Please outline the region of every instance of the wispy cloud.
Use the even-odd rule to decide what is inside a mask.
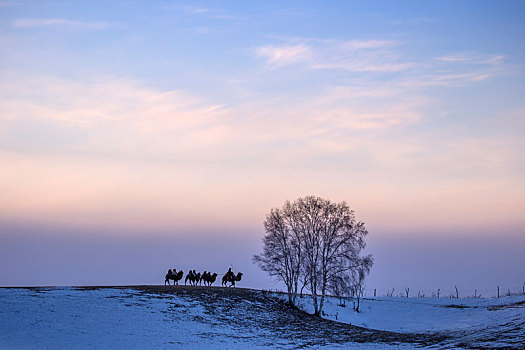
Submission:
[[[419,25],[427,23],[432,23],[436,22],[436,19],[428,17],[415,17],[413,18],[403,19],[387,20],[387,23],[394,25],[412,25],[416,24]]]
[[[345,41],[339,44],[342,49],[352,50],[371,49],[379,49],[392,47],[400,45],[400,43],[395,41],[387,40],[351,40],[349,41]]]
[[[255,51],[257,56],[265,59],[267,64],[273,67],[281,67],[305,62],[310,69],[339,69],[354,72],[396,72],[406,70],[414,65],[409,62],[401,62],[397,54],[389,49],[402,44],[396,41],[386,40],[353,40],[345,41],[329,39],[324,40],[314,39],[292,39],[290,43],[286,43],[279,45],[270,45],[258,47]]]
[[[281,43],[257,47],[255,51],[256,56],[263,59],[268,67],[275,69],[282,69],[289,66],[295,66],[308,71],[330,70],[343,72],[347,76],[357,77],[356,72],[367,80],[369,85],[377,87],[377,82],[402,89],[410,89],[412,94],[418,94],[418,89],[425,87],[450,87],[478,83],[502,74],[504,70],[505,54],[485,54],[469,52],[457,53],[444,55],[429,59],[420,59],[414,62],[406,60],[403,49],[406,43],[397,41],[380,39],[366,40],[351,40],[321,39],[291,37],[273,37]],[[376,73],[402,73],[389,75]],[[371,126],[376,123],[367,123]]]
[[[400,57],[399,53],[392,49],[403,44],[399,42],[388,40],[362,40],[334,41],[328,40],[321,43],[319,51],[318,60],[311,66],[316,69],[339,69],[352,72],[395,72],[404,71],[412,68],[414,64],[410,62],[404,62]]]
[[[58,18],[20,18],[16,19],[12,22],[12,26],[16,28],[46,27],[64,27],[80,29],[91,30],[101,30],[113,26],[109,23],[101,22],[91,22],[77,21],[68,19]]]
[[[471,68],[466,71],[458,71],[456,70],[440,72],[442,71],[429,71],[420,72],[411,76],[401,79],[395,82],[397,86],[410,89],[417,89],[425,87],[437,87],[446,88],[469,85],[481,82],[492,78],[501,75],[501,71],[492,69],[473,69]]]
[[[195,136],[211,130],[217,131],[220,119],[227,111],[223,106],[208,104],[198,97],[182,90],[166,91],[159,91],[140,86],[133,81],[118,79],[100,79],[89,82],[74,82],[66,80],[46,77],[21,77],[17,80],[3,83],[0,107],[3,112],[0,119],[3,125],[10,128],[12,135],[16,134],[16,124],[27,122],[44,125],[49,129],[46,137],[33,140],[40,143],[35,149],[47,150],[58,149],[62,152],[79,151],[112,154],[135,152],[143,155],[148,152],[155,154],[170,154],[190,149],[198,149],[210,144],[195,142]],[[14,136],[7,143],[16,148],[27,148]],[[62,137],[62,142],[69,143],[69,147],[54,147]],[[76,140],[67,135],[80,135],[88,136]],[[24,127],[25,132],[36,132],[33,127]]]
[[[179,9],[185,12],[188,12],[194,14],[198,14],[209,13],[212,11],[211,9],[200,6],[194,5],[177,5],[173,8]]]
[[[481,138],[443,137],[442,133],[433,131],[429,134],[398,133],[400,127],[416,123],[424,117],[425,98],[415,87],[366,81],[352,86],[332,86],[318,92],[317,96],[283,96],[279,99],[254,99],[244,105],[228,106],[208,103],[206,99],[186,91],[157,89],[143,86],[137,81],[102,77],[88,82],[36,76],[21,77],[19,73],[0,85],[0,133],[0,162],[11,165],[0,174],[0,186],[5,194],[0,201],[0,210],[8,215],[24,212],[24,217],[52,218],[61,217],[86,223],[99,222],[128,225],[140,222],[164,225],[180,222],[229,221],[233,214],[252,218],[253,211],[264,210],[265,200],[297,195],[319,188],[319,182],[345,184],[334,188],[334,196],[351,195],[375,208],[372,198],[380,198],[386,192],[409,207],[414,199],[435,196],[445,208],[452,197],[469,198],[466,204],[486,199],[488,183],[495,200],[501,191],[501,180],[505,180],[516,198],[515,188],[522,188],[522,180],[509,181],[514,171],[515,158],[522,156],[521,148],[507,145],[508,139],[490,143]],[[465,188],[481,177],[486,176],[482,185],[470,187],[472,196],[464,196]],[[247,199],[258,203],[264,207],[251,208]],[[443,187],[450,192],[447,198],[440,197]],[[319,172],[309,179],[313,167]],[[513,199],[512,204],[522,203],[521,199]],[[350,191],[347,184],[354,184]]]
[[[311,47],[303,44],[298,45],[278,46],[263,46],[256,49],[256,54],[260,57],[264,58],[267,64],[273,67],[278,67],[288,65],[305,61],[311,59],[313,55],[313,51]]]
[[[471,63],[475,64],[496,65],[501,64],[505,58],[505,56],[500,54],[484,55],[477,54],[473,53],[456,53],[454,54],[450,54],[435,58],[435,60],[445,62]]]
[[[173,5],[166,8],[173,9],[189,14],[199,16],[204,16],[215,19],[224,20],[244,20],[244,17],[234,15],[224,11],[225,10],[220,10],[212,8],[195,5],[189,5],[183,4],[185,5]]]
[[[134,154],[139,157],[148,156],[161,159],[176,157],[199,159],[203,157],[228,158],[246,158],[250,152],[271,148],[273,144],[288,143],[297,145],[291,151],[320,153],[348,149],[347,134],[397,127],[417,122],[422,117],[419,108],[424,101],[418,96],[398,87],[387,87],[376,84],[356,87],[331,87],[314,96],[295,98],[288,96],[270,100],[262,98],[243,105],[227,106],[206,103],[204,99],[185,91],[161,91],[141,86],[134,81],[119,79],[100,79],[89,82],[78,82],[46,77],[19,78],[4,82],[1,92],[0,108],[3,112],[0,118],[6,133],[13,136],[4,140],[3,144],[12,149],[30,149],[42,152],[75,152],[112,155]],[[31,125],[46,125],[46,137],[36,137],[29,143],[21,143],[17,133],[20,123]],[[22,132],[31,133],[36,132],[33,127],[24,126]]]

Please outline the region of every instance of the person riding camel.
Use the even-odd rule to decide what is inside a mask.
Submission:
[[[173,274],[171,269],[169,269],[167,273],[168,276],[172,276]]]
[[[234,275],[234,274],[231,269],[231,266],[226,274],[228,276],[233,277]]]

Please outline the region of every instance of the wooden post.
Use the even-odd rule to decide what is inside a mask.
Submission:
[[[456,298],[458,299],[459,298],[459,294],[458,291],[457,286],[455,286],[456,294]]]
[[[374,297],[376,297],[376,289],[374,289]]]
[[[392,291],[387,291],[387,296],[392,297],[394,292],[394,288],[393,286]]]
[[[409,295],[409,288],[407,287],[405,287],[406,295],[407,299]]]
[[[500,295],[500,290],[498,285],[497,287],[497,296],[499,299]]]
[[[441,297],[440,296],[440,289],[438,289],[437,292],[437,298]]]

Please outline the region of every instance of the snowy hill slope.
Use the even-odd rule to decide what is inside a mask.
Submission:
[[[106,348],[167,348],[202,349],[269,348],[291,349],[296,348],[338,348],[375,349],[450,348],[454,346],[471,346],[465,341],[466,334],[456,334],[451,331],[429,333],[420,328],[415,332],[405,330],[401,332],[368,329],[314,317],[286,305],[271,293],[239,288],[164,286],[135,286],[128,287],[48,288],[0,288],[0,349],[10,349],[47,348],[51,349]],[[512,310],[505,304],[501,304],[503,310]],[[523,323],[518,331],[524,334]],[[444,310],[458,311],[451,307]],[[351,308],[347,307],[348,312],[350,317]]]
[[[353,311],[353,299],[344,300],[345,307],[339,306],[341,301],[337,298],[328,297],[324,309],[323,317],[336,321],[368,328],[403,333],[418,333],[429,332],[447,335],[447,339],[440,344],[444,345],[471,348],[508,348],[525,349],[525,296],[514,296],[499,298],[461,298],[457,299],[443,298],[411,298],[389,297],[365,298],[361,299],[360,313]],[[310,297],[298,298],[299,308],[307,312],[313,313]],[[280,295],[281,300],[286,300],[285,295]]]

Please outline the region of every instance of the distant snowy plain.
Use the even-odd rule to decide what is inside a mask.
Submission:
[[[302,311],[311,312],[309,296],[299,298],[299,310],[285,305],[283,294],[238,288],[166,286],[137,286],[133,287],[45,288],[0,288],[0,349],[113,349],[122,348],[145,349],[157,348],[204,349],[227,349],[268,348],[288,349],[303,348],[402,349],[425,348],[433,349],[504,348],[524,349],[525,339],[525,296],[484,299],[476,298],[453,299],[443,298],[367,298],[362,300],[360,314],[352,309],[352,299],[346,300],[346,307],[339,306],[339,299],[329,298],[326,306],[324,319],[316,318]]]

